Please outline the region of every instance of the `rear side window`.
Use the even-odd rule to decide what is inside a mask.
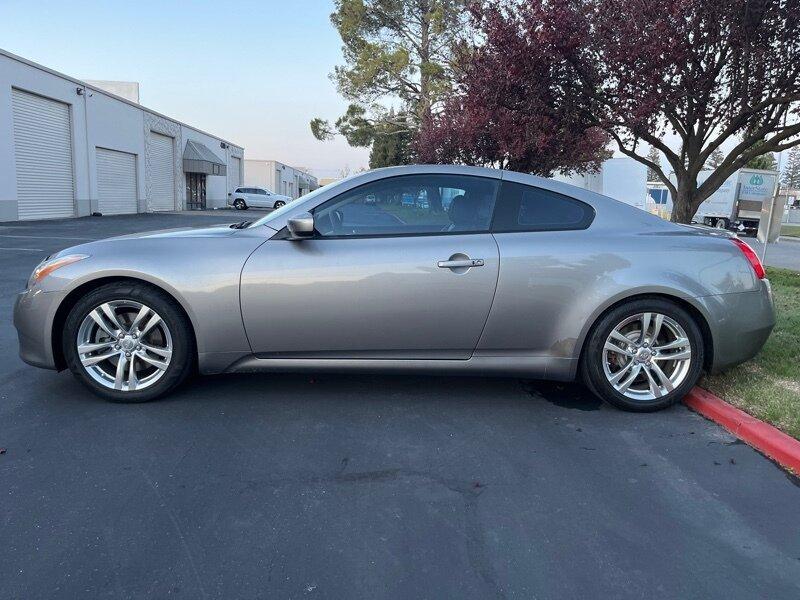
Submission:
[[[587,229],[596,214],[590,205],[570,197],[544,189],[511,182],[503,181],[492,227],[493,232],[528,231],[554,231]]]

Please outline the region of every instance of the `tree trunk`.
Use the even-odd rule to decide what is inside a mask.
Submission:
[[[427,199],[429,203],[430,209],[433,212],[443,212],[443,208],[440,191],[439,187],[433,187],[429,186],[425,188],[427,193]]]
[[[425,128],[431,117],[430,80],[430,75],[428,69],[428,64],[430,60],[430,7],[428,2],[425,0],[418,5],[421,12],[420,43],[420,97],[417,112],[421,130]]]
[[[673,199],[673,207],[670,220],[676,223],[690,224],[700,204],[697,200],[697,187],[696,182],[690,182],[679,177],[676,183],[677,194]]]
[[[674,186],[677,188],[677,194],[672,200],[672,214],[669,219],[674,223],[691,223],[695,213],[704,199],[697,192],[697,178],[692,178],[685,174],[678,176]]]
[[[671,215],[671,221],[677,223],[682,223],[687,224],[691,222],[697,209],[692,209],[688,202],[679,203],[675,202],[673,208]]]

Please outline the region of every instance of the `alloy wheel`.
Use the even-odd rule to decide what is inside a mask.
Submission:
[[[691,344],[687,333],[678,322],[666,315],[654,312],[646,312],[630,316],[613,328],[604,345],[602,353],[603,370],[608,381],[617,392],[632,400],[649,401],[664,397],[684,382],[690,370],[692,355]]]
[[[158,313],[144,304],[130,300],[115,300],[100,304],[86,315],[78,329],[76,341],[78,356],[86,372],[96,381],[106,388],[121,391],[132,391],[145,389],[156,383],[166,372],[172,359],[173,341],[168,326]]]

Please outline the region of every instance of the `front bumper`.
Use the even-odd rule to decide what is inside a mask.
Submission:
[[[35,288],[26,290],[17,295],[13,312],[13,323],[17,331],[19,342],[19,354],[21,359],[28,364],[42,368],[53,369],[58,369],[53,354],[52,337],[53,323],[57,308],[62,298],[62,292],[46,292]]]
[[[701,299],[708,312],[710,326],[714,342],[711,372],[722,371],[753,358],[761,349],[766,342],[775,324],[775,315],[774,302],[770,283],[766,279],[761,281],[760,290],[705,297]]]

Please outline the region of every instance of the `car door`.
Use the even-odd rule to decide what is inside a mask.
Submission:
[[[243,198],[248,207],[252,206],[252,197],[250,188],[240,188],[237,192],[237,196]]]
[[[241,305],[244,323],[253,351],[261,357],[309,358],[468,359],[477,345],[490,309],[498,275],[499,253],[489,229],[498,185],[498,180],[458,175],[412,175],[381,179],[341,194],[314,209],[316,235],[304,240],[272,239],[260,246],[246,262],[241,276]],[[425,196],[426,201],[410,207],[401,203],[404,195]]]
[[[263,207],[263,197],[258,194],[259,189],[255,188],[247,188],[247,200],[248,206],[258,208]]]

